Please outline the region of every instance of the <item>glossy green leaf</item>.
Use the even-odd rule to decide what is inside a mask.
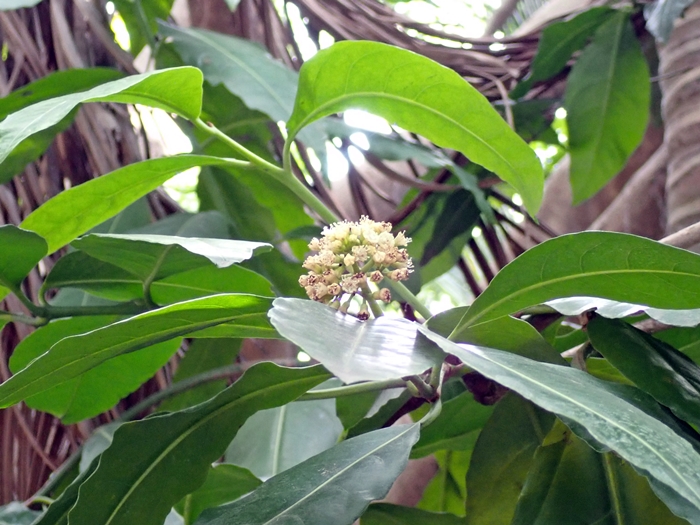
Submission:
[[[692,4],[694,0],[660,0],[660,1],[645,5],[644,15],[647,22],[646,27],[656,38],[662,42],[667,41],[672,31],[675,20],[682,15],[686,8]]]
[[[102,455],[97,470],[81,487],[78,501],[71,511],[69,518],[71,523],[88,523],[96,525],[161,525],[172,506],[186,495],[196,490],[205,482],[211,463],[220,457],[229,442],[247,418],[258,411],[287,403],[329,377],[322,367],[287,369],[268,363],[262,363],[251,368],[234,384],[209,401],[184,411],[158,415],[139,421],[122,425],[115,433],[112,444]]]
[[[2,506],[0,506],[0,525],[29,525],[33,523],[36,518],[40,515],[40,512],[31,510],[22,503],[17,501],[13,501]]]
[[[269,281],[256,273],[236,265],[225,268],[217,268],[212,265],[170,275],[151,284],[151,298],[156,304],[164,305],[219,293],[244,293],[265,296],[273,296]],[[142,279],[123,269],[87,255],[81,251],[75,251],[61,258],[50,272],[44,284],[44,289],[61,288],[75,288],[86,291],[97,296],[116,301],[126,301],[143,298],[143,286]]]
[[[502,269],[492,281],[487,289],[472,304],[455,331],[454,337],[467,327],[488,321],[556,298],[586,295],[622,301],[639,302],[658,308],[700,308],[700,255],[632,235],[608,232],[583,232],[559,237],[543,243],[529,250]]]
[[[234,522],[252,525],[271,523],[303,523],[307,525],[351,525],[362,513],[371,501],[383,498],[398,475],[405,467],[410,449],[418,438],[419,424],[386,428],[348,440],[272,478],[251,494],[231,504],[204,511],[198,521],[198,525],[222,525]]]
[[[569,136],[569,148],[571,159],[570,176],[574,204],[579,203],[593,195],[621,170],[628,158],[643,138],[649,116],[650,94],[650,80],[648,67],[627,12],[618,11],[599,27],[592,42],[582,53],[568,77],[565,98]]]
[[[270,244],[254,242],[223,239],[182,237],[174,236],[127,234],[91,234],[73,242],[72,246],[93,257],[123,268],[143,279],[159,279],[179,273],[213,264],[220,269],[248,259],[271,248]]]
[[[52,504],[48,508],[32,525],[69,525],[68,518],[68,513],[76,503],[81,485],[96,469],[98,461],[94,460],[90,464],[88,468],[79,473],[77,477],[72,481]]]
[[[166,70],[158,70],[109,82],[86,91],[49,99],[27,107],[7,117],[0,125],[0,162],[4,161],[11,152],[25,139],[59,122],[81,103],[102,102],[139,103],[176,113],[190,119],[198,118],[201,108],[202,86],[202,76],[199,70],[189,67]]]
[[[533,456],[554,423],[555,417],[515,394],[511,393],[497,403],[492,415],[481,432],[475,446],[467,475],[466,525],[510,525],[513,517],[521,490],[532,464]]]
[[[223,323],[240,321],[242,325],[239,336],[246,337],[245,319],[252,314],[260,314],[269,310],[270,300],[256,296],[237,294],[222,294],[172,305],[145,313],[88,333],[63,339],[12,377],[0,385],[0,406],[6,407],[78,376],[113,358],[202,329]]]
[[[456,342],[496,348],[510,352],[539,361],[548,362],[555,364],[566,364],[566,362],[559,354],[542,336],[534,327],[525,321],[508,316],[504,316],[493,320],[472,326],[468,326],[459,333],[459,337],[452,339]],[[426,325],[433,331],[445,337],[449,337],[461,320],[468,311],[469,307],[457,307],[433,316]]]
[[[667,406],[679,417],[695,425],[700,424],[700,367],[685,355],[669,345],[621,321],[606,319],[596,316],[587,323],[587,332],[594,347],[599,352],[629,379],[663,405]]]
[[[465,520],[449,513],[439,513],[429,512],[419,509],[384,503],[377,503],[369,506],[367,510],[362,516],[359,525],[414,525],[418,524],[423,525],[463,525]]]
[[[302,401],[259,412],[249,418],[228,447],[225,456],[226,461],[246,468],[259,478],[265,480],[282,472],[334,446],[344,429],[335,412],[335,400]]]
[[[606,383],[575,369],[533,361],[510,353],[468,345],[457,345],[421,327],[422,332],[446,351],[458,357],[468,366],[537,404],[542,408],[565,418],[567,422],[585,430],[586,437],[616,452],[638,470],[653,479],[655,492],[669,505],[671,499],[669,493],[681,498],[697,512],[700,507],[700,456],[686,440],[660,421],[619,395],[614,384]]]
[[[187,523],[194,523],[203,510],[234,501],[257,488],[262,482],[248,470],[231,464],[220,464],[211,468],[203,485],[193,493],[188,495],[175,506]]]
[[[242,341],[238,339],[196,339],[191,341],[183,358],[179,363],[173,379],[173,384],[200,374],[205,373],[217,368],[232,365],[240,350]],[[189,389],[165,400],[158,408],[162,411],[175,411],[187,408],[208,400],[226,387],[227,383],[225,379],[210,381]]]
[[[111,359],[75,378],[39,394],[25,399],[27,406],[50,413],[62,419],[65,424],[71,424],[97,415],[111,408],[121,399],[134,391],[156,373],[180,347],[180,339],[176,338],[171,340]],[[62,339],[105,327],[117,321],[115,317],[99,316],[76,317],[54,321],[31,334],[16,347],[10,360],[10,369],[15,374],[29,365],[31,361],[41,356]]]
[[[418,334],[415,324],[405,320],[382,317],[363,322],[352,316],[339,313],[328,306],[310,300],[277,298],[269,315],[273,325],[282,336],[296,344],[345,383],[351,383],[359,381],[392,379],[420,373],[441,362],[444,356],[434,345]]]
[[[511,97],[516,99],[524,96],[534,83],[553,77],[563,70],[574,53],[584,47],[600,25],[616,11],[607,7],[596,7],[585,10],[570,20],[549,24],[543,30],[538,45],[537,53],[530,67],[530,75],[513,90]]]
[[[700,327],[692,328],[671,328],[654,334],[654,337],[672,346],[682,352],[689,357],[696,363],[700,362]]]
[[[299,90],[293,114],[288,122],[289,134],[292,138],[305,126],[320,118],[352,108],[363,109],[383,117],[405,129],[418,133],[440,146],[460,151],[471,160],[493,172],[510,184],[520,193],[527,208],[533,215],[538,209],[541,201],[543,186],[542,166],[531,148],[508,126],[483,96],[456,73],[422,56],[398,48],[375,42],[344,41],[321,51],[303,65],[300,74]]]
[[[10,293],[10,289],[17,289],[28,274],[47,253],[46,241],[41,237],[31,232],[19,228],[13,225],[2,225],[0,229],[0,246],[13,248],[0,250],[0,300]]]
[[[443,403],[439,416],[429,425],[422,430],[420,438],[412,450],[411,457],[416,458],[425,456],[439,450],[463,450],[472,440],[470,435],[484,426],[492,413],[493,407],[483,405],[475,401],[471,393],[466,392]]]
[[[367,392],[350,396],[343,396],[336,398],[336,414],[342,423],[344,428],[348,429],[358,424],[370,411],[378,398],[378,392]]]
[[[60,193],[32,212],[22,223],[22,227],[35,232],[47,239],[51,253],[62,247],[119,212],[163,183],[176,174],[196,166],[227,163],[225,159],[196,155],[181,155],[172,157],[153,159],[129,165]]]
[[[0,121],[8,115],[25,107],[49,98],[83,91],[112,80],[120,79],[125,75],[118,70],[106,68],[91,68],[87,69],[74,69],[59,71],[48,75],[18,89],[0,99]],[[23,170],[26,165],[39,157],[48,147],[58,133],[64,130],[72,123],[76,111],[72,111],[58,123],[24,140],[0,166],[0,183],[8,181],[15,175]]]

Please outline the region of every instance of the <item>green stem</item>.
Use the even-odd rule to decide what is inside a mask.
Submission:
[[[25,506],[27,506],[38,503],[40,504],[47,505],[51,505],[55,500],[51,498],[44,496],[38,495],[34,495],[32,498],[24,502]]]
[[[27,325],[34,326],[42,326],[48,322],[48,320],[44,318],[40,317],[32,317],[21,314],[15,314],[8,312],[4,311],[0,311],[0,322],[4,321],[7,322],[19,322]]]
[[[192,122],[200,130],[215,137],[228,145],[238,153],[246,158],[253,164],[270,175],[289,189],[317,214],[323,220],[329,224],[340,220],[325,204],[298,179],[292,173],[289,157],[288,145],[285,143],[284,168],[275,165],[258,156],[227,135],[211,124],[206,123],[199,118]]]
[[[51,319],[80,316],[109,315],[136,315],[150,310],[142,301],[132,301],[113,305],[97,306],[53,306],[49,305],[42,308],[40,313],[44,318]]]
[[[436,396],[436,392],[434,388],[430,385],[426,383],[418,376],[409,376],[408,380],[415,388],[421,397],[429,401],[433,400]]]
[[[391,286],[398,295],[416,311],[426,320],[433,316],[431,313],[409,289],[404,284],[399,281],[392,281]]]
[[[308,392],[300,397],[298,401],[304,401],[334,398],[353,395],[362,393],[379,391],[388,389],[406,387],[406,381],[402,379],[393,379],[382,381],[374,381],[350,385],[341,387],[325,389]]]
[[[281,176],[285,174],[284,170],[278,166],[269,162],[252,152],[210,123],[206,123],[199,118],[195,119],[197,120],[192,121],[195,126],[202,131],[216,138],[226,144],[238,153],[246,158],[254,165],[272,175],[279,180]]]
[[[377,302],[374,298],[370,289],[367,283],[363,282],[360,286],[361,292],[362,297],[366,300],[369,305],[374,317],[377,318],[383,316],[383,312],[381,308]]]
[[[119,420],[124,421],[129,421],[145,410],[157,404],[166,399],[188,390],[209,382],[224,379],[244,371],[243,367],[239,364],[236,364],[214,369],[182,380],[172,384],[148,397],[124,412],[119,416]]]

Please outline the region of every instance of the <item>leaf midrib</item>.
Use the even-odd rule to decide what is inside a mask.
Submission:
[[[450,339],[459,335],[467,328],[476,326],[493,319],[487,319],[481,323],[474,322],[502,304],[538,288],[568,281],[604,275],[627,274],[656,274],[687,277],[692,277],[700,280],[700,275],[692,273],[663,270],[629,269],[622,270],[607,270],[575,274],[545,281],[540,281],[532,285],[525,287],[494,302],[479,312],[470,319],[465,319],[464,324],[460,323],[457,330],[450,334]],[[465,312],[465,317],[468,317],[471,310],[471,308]],[[477,304],[478,300],[472,304]]]
[[[428,106],[421,104],[414,100],[385,92],[379,93],[358,91],[340,96],[333,99],[318,106],[301,121],[290,134],[290,138],[296,136],[302,128],[324,115],[324,110],[340,102],[358,97],[377,98],[385,98],[395,100],[418,108],[429,112],[441,118],[454,124],[476,140],[495,155],[508,166],[512,176],[517,179],[517,170],[506,157],[503,156],[484,140],[459,122],[443,113]]]
[[[168,446],[163,451],[139,477],[129,490],[120,500],[115,507],[114,511],[110,515],[104,525],[109,525],[115,516],[126,502],[129,497],[161,461],[168,454],[197,429],[208,422],[213,418],[243,402],[250,398],[269,394],[280,388],[288,388],[296,383],[316,380],[319,376],[312,376],[290,381],[283,383],[265,387],[235,399],[219,408],[211,412],[193,425],[190,426]],[[276,396],[270,396],[272,399]]]
[[[675,468],[672,464],[667,461],[665,457],[659,454],[655,449],[625,427],[620,425],[614,420],[610,419],[603,414],[595,411],[590,407],[576,400],[566,396],[561,392],[550,387],[545,383],[537,381],[513,368],[492,359],[484,351],[477,354],[473,354],[510,373],[519,377],[526,382],[533,384],[537,387],[547,391],[554,397],[560,398],[582,409],[586,413],[596,416],[631,437],[658,458],[689,488],[691,493],[694,494],[700,501],[700,492],[696,491]],[[472,353],[470,350],[458,347],[465,352]],[[449,342],[453,345],[457,346],[455,343]]]
[[[408,428],[396,436],[367,452],[367,453],[348,464],[333,475],[291,505],[260,525],[268,525],[281,516],[287,513],[292,509],[303,503],[337,478],[351,469],[356,465],[374,454],[384,448],[403,437],[417,425],[415,423],[406,427]]]

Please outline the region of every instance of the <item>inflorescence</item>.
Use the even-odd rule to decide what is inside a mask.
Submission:
[[[377,222],[363,216],[358,223],[346,221],[335,223],[323,229],[321,239],[313,238],[308,247],[317,254],[308,256],[302,265],[309,272],[299,278],[299,284],[304,287],[309,298],[347,311],[351,298],[358,294],[364,298],[358,317],[365,320],[369,315],[366,306],[367,295],[387,303],[391,301],[390,290],[383,288],[371,293],[368,282],[378,284],[385,278],[395,281],[407,280],[412,270],[412,262],[405,248],[411,240],[401,232],[395,235],[391,234],[392,224],[387,222]],[[343,302],[344,295],[350,296]]]

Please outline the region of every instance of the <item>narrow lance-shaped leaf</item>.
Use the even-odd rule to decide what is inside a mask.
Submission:
[[[676,499],[680,498],[685,508],[692,508],[697,515],[700,510],[700,456],[686,440],[660,421],[618,395],[614,387],[583,372],[570,368],[532,361],[510,353],[468,345],[458,345],[422,327],[422,332],[446,351],[461,359],[466,365],[529,399],[541,407],[562,417],[574,425],[574,429],[601,446],[610,448],[632,464],[640,473],[648,476],[657,495],[670,507]]]
[[[329,377],[328,373],[320,367],[285,369],[269,363],[263,363],[250,368],[241,379],[209,401],[186,410],[159,415],[136,422],[124,424],[115,432],[112,444],[102,455],[97,470],[81,487],[78,501],[70,512],[70,522],[97,525],[161,525],[170,508],[183,497],[199,488],[205,480],[211,463],[221,456],[226,446],[247,418],[256,412],[289,402]]]
[[[574,205],[592,196],[620,171],[633,151],[642,140],[648,120],[651,88],[648,67],[627,12],[618,11],[599,27],[592,42],[582,53],[568,78],[565,99],[568,126],[571,161],[570,175]]]
[[[123,234],[91,234],[73,242],[72,246],[81,250],[93,257],[123,268],[144,280],[162,279],[168,276],[202,267],[214,265],[220,268],[224,268],[251,258],[257,253],[269,251],[272,245],[265,243],[225,239],[201,238],[158,235]]]
[[[308,124],[323,117],[352,108],[360,108],[381,116],[405,129],[418,133],[440,146],[457,150],[463,153],[472,161],[492,171],[515,188],[520,193],[527,208],[533,215],[539,209],[543,188],[543,174],[541,165],[534,152],[503,120],[484,97],[457,74],[425,57],[394,47],[374,42],[344,41],[321,51],[304,64],[300,72],[300,84],[294,111],[288,122],[290,140]]]
[[[240,337],[247,337],[245,322],[246,317],[266,312],[270,305],[270,299],[240,294],[223,294],[176,304],[145,313],[88,333],[63,339],[25,368],[0,385],[0,407],[6,407],[30,396],[51,388],[92,369],[110,359],[164,341],[223,323],[239,321],[241,325]]]
[[[202,86],[202,73],[192,66],[165,70],[158,70],[109,82],[83,92],[66,95],[34,104],[8,116],[0,125],[0,164],[25,139],[58,123],[81,103],[102,102],[139,103],[176,113],[190,119],[198,118],[201,108]]]
[[[587,323],[587,331],[592,344],[603,356],[628,378],[662,404],[669,407],[677,416],[695,425],[700,424],[700,368],[689,358],[671,346],[639,330],[625,322],[601,318],[596,316]]]
[[[0,301],[10,292],[10,288],[16,289],[35,265],[47,254],[47,245],[45,240],[40,236],[12,225],[0,226],[0,246],[5,248],[0,250]]]
[[[126,166],[60,193],[32,212],[22,223],[22,228],[33,231],[47,239],[50,254],[116,214],[166,181],[174,175],[195,166],[202,166],[227,163],[231,160],[199,155],[181,155],[167,158],[152,159]]]
[[[398,475],[405,467],[411,447],[418,438],[419,424],[389,427],[348,440],[272,478],[252,493],[236,502],[203,512],[197,525],[223,525],[231,523],[244,523],[248,525],[260,525],[272,523],[303,523],[307,525],[350,525],[361,515],[371,501],[383,498]]]
[[[640,303],[659,308],[684,309],[700,307],[700,255],[632,235],[608,232],[583,232],[578,234],[564,235],[545,242],[529,250],[502,269],[492,281],[487,289],[472,304],[450,338],[455,338],[468,326],[481,323],[557,298],[588,295],[621,301]]]
[[[369,380],[380,380],[393,379],[420,373],[441,362],[445,355],[430,342],[417,333],[416,324],[400,319],[390,319],[383,317],[363,322],[352,316],[339,313],[327,306],[313,301],[300,299],[278,298],[273,303],[273,308],[269,313],[271,322],[281,335],[299,346],[312,357],[320,362],[345,383]]]

